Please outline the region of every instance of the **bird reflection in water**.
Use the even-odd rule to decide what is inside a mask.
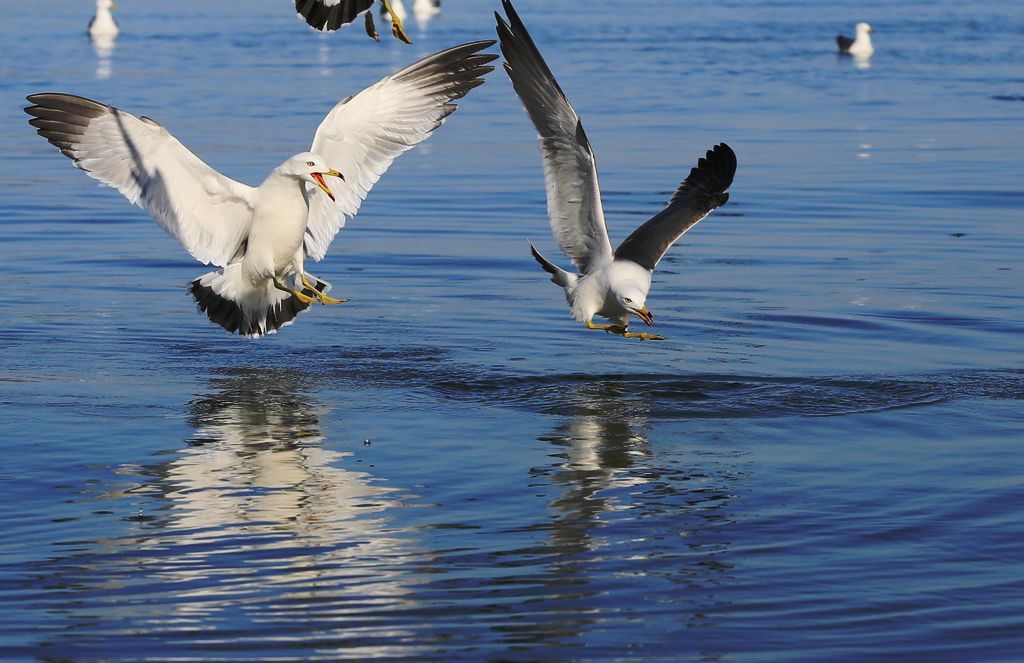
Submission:
[[[400,491],[380,485],[369,473],[344,468],[343,461],[352,453],[333,450],[325,442],[321,422],[330,411],[309,392],[317,377],[292,369],[233,368],[211,379],[209,392],[188,405],[187,415],[196,432],[166,463],[123,468],[138,483],[133,487],[103,496],[108,499],[146,499],[146,518],[139,518],[133,533],[97,542],[97,549],[74,562],[77,569],[94,569],[78,580],[80,588],[90,587],[93,574],[107,586],[90,589],[92,611],[116,610],[124,595],[147,597],[161,612],[138,617],[140,629],[211,627],[240,609],[268,629],[280,624],[279,640],[315,637],[293,625],[315,621],[320,635],[327,639],[342,631],[367,635],[368,653],[388,653],[388,644],[408,635],[401,627],[374,623],[367,618],[375,611],[414,607],[407,570],[421,554],[411,537],[391,526],[383,512],[397,503]],[[175,600],[164,603],[169,591]]]
[[[92,47],[96,58],[96,66],[95,77],[100,80],[105,80],[110,78],[113,72],[112,65],[112,57],[116,44],[116,36],[104,35],[91,36]]]
[[[556,445],[556,464],[534,472],[545,476],[559,492],[550,502],[549,546],[564,562],[558,566],[561,578],[573,577],[575,588],[590,587],[597,595],[613,591],[609,584],[636,574],[665,579],[665,596],[647,595],[644,600],[689,604],[693,611],[680,616],[696,627],[705,623],[707,612],[715,609],[718,589],[732,578],[733,568],[728,559],[732,509],[738,477],[735,450],[693,449],[684,438],[659,445],[661,451],[656,454],[648,438],[651,420],[666,421],[675,429],[678,417],[666,416],[682,401],[696,398],[694,387],[656,385],[643,379],[611,378],[579,385],[566,397],[564,422],[543,440]],[[620,564],[614,569],[604,568],[608,564]],[[632,560],[622,567],[621,560]]]

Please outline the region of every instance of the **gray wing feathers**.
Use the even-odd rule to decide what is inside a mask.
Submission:
[[[679,237],[714,210],[726,203],[729,197],[727,191],[733,180],[737,165],[736,155],[727,144],[722,143],[707,152],[706,157],[699,159],[697,166],[692,169],[664,209],[632,233],[615,251],[615,258],[633,261],[649,270],[653,270],[664,254]]]
[[[502,0],[509,23],[496,13],[497,30],[505,60],[505,69],[528,114],[539,134],[547,188],[548,212],[556,242],[582,272],[586,273],[593,265],[611,258],[611,251],[601,202],[595,157],[580,121],[516,12],[508,0]]]
[[[228,264],[247,235],[252,211],[251,188],[222,175],[200,160],[155,121],[145,117],[140,118],[100,102],[68,94],[46,93],[29,95],[28,99],[33,105],[24,110],[33,117],[29,122],[38,132],[91,177],[119,190],[130,202],[146,209],[163,229],[180,241],[191,254],[203,263]]]
[[[337,199],[333,202],[311,185],[307,189],[310,195],[310,212],[305,241],[306,254],[317,261],[324,256],[333,238],[348,218],[354,216],[370,190],[398,156],[428,138],[458,106],[454,102],[484,83],[484,75],[494,70],[488,64],[498,56],[479,52],[494,44],[493,39],[463,44],[429,56],[401,70],[335,106],[317,129],[311,149],[325,157],[331,165],[345,175],[346,181],[332,186]]]

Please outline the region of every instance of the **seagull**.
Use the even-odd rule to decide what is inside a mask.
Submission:
[[[365,15],[365,30],[370,37],[379,42],[380,37],[376,30],[370,9],[376,0],[295,0],[295,8],[299,15],[313,28],[320,31],[334,31],[352,22],[360,15]],[[402,22],[407,15],[400,0],[380,0],[382,15],[389,16],[392,26],[392,32],[395,37],[408,44],[412,43],[404,30]]]
[[[111,13],[112,9],[116,8],[116,3],[111,0],[96,0],[96,14],[91,20],[88,27],[88,32],[92,38],[112,38],[118,34],[119,28]]]
[[[229,332],[256,338],[285,326],[312,303],[337,304],[347,301],[326,296],[331,284],[304,271],[304,258],[320,261],[347,219],[355,216],[365,196],[398,156],[424,140],[458,107],[453,102],[483,83],[496,55],[480,52],[496,43],[492,40],[463,44],[426,57],[335,105],[316,129],[310,151],[291,156],[272,171],[259,187],[253,188],[225,176],[203,162],[154,119],[139,117],[100,102],[68,94],[46,93],[28,96],[32,127],[91,177],[118,190],[131,202],[147,210],[164,230],[180,242],[198,261],[221,268],[194,279],[188,286],[201,312]]]
[[[870,35],[874,32],[873,28],[867,23],[861,22],[856,25],[856,38],[852,39],[843,35],[837,35],[836,40],[840,53],[847,53],[856,57],[868,57],[872,55],[874,51]]]
[[[531,243],[531,254],[556,284],[563,288],[572,316],[586,327],[640,340],[665,340],[661,336],[645,332],[635,333],[628,331],[630,316],[634,314],[650,327],[654,317],[646,305],[653,270],[669,247],[685,232],[729,199],[726,191],[735,175],[736,157],[729,145],[719,144],[701,158],[664,209],[632,233],[618,248],[613,251],[605,224],[594,154],[580,121],[509,0],[502,0],[508,22],[495,12],[501,49],[505,59],[504,67],[539,134],[546,181],[548,211],[555,240],[581,273],[568,272],[547,261]],[[612,324],[594,324],[595,314],[611,320]]]

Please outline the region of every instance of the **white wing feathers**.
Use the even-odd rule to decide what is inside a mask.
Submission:
[[[335,235],[358,210],[369,191],[398,156],[427,138],[457,107],[453,102],[484,82],[482,77],[494,68],[487,65],[497,56],[477,53],[492,45],[495,41],[479,41],[454,47],[430,56],[399,71],[336,105],[318,127],[310,150],[324,157],[329,165],[343,174],[345,181],[331,184],[337,201],[332,201],[314,185],[307,185],[310,208],[305,240],[306,254],[314,260],[322,259]]]
[[[202,263],[224,266],[230,262],[247,236],[252,218],[254,189],[224,176],[203,162],[154,120],[144,117],[140,118],[102,103],[68,94],[34,94],[27,98],[34,105],[24,110],[35,118],[29,121],[38,132],[91,177],[119,190],[129,201],[147,210],[164,230],[181,242],[189,253]]]
[[[600,192],[595,157],[579,119],[510,2],[504,0],[503,4],[509,23],[496,13],[497,29],[505,62],[505,70],[539,134],[546,182],[548,211],[555,240],[582,273],[587,273],[595,266],[612,259],[612,249],[607,232]]]

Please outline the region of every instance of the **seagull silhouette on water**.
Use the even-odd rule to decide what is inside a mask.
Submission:
[[[498,35],[508,74],[539,135],[546,182],[548,211],[555,240],[581,273],[566,272],[543,257],[531,243],[532,255],[555,283],[563,288],[573,317],[590,328],[641,340],[664,340],[659,334],[629,332],[630,315],[635,315],[650,327],[654,317],[646,305],[653,271],[664,254],[680,236],[728,200],[727,190],[732,182],[737,164],[733,150],[722,142],[701,158],[663,210],[641,226],[613,251],[605,224],[594,154],[579,119],[538,50],[509,0],[502,0],[508,22],[496,13]],[[612,324],[594,324],[595,314],[611,320]]]
[[[29,95],[31,126],[90,176],[120,191],[129,201],[147,210],[162,228],[179,241],[200,262],[221,268],[191,281],[190,290],[202,312],[227,331],[255,338],[288,324],[312,303],[337,304],[344,301],[327,296],[330,284],[304,271],[304,259],[321,260],[346,219],[355,216],[365,196],[397,157],[428,137],[457,108],[454,102],[482,83],[497,56],[481,52],[495,41],[480,41],[457,46],[424,58],[334,106],[317,128],[310,151],[296,154],[274,169],[256,189],[226,177],[199,159],[161,125],[146,116],[138,117],[102,103],[69,94],[51,93]]]

